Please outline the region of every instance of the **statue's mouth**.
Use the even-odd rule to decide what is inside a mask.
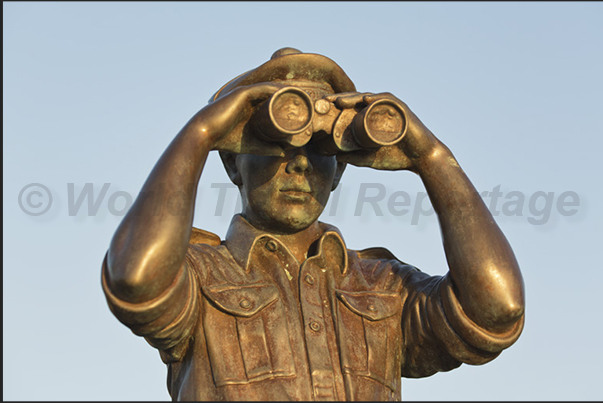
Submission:
[[[287,185],[283,186],[280,190],[281,192],[292,193],[311,193],[311,189],[310,185],[306,182],[307,183],[292,185]]]

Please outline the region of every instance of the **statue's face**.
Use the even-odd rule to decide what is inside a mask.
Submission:
[[[331,192],[337,184],[345,165],[337,162],[335,156],[327,156],[319,153],[312,141],[303,147],[287,149],[284,157],[275,157],[244,154],[236,155],[236,167],[240,177],[240,186],[243,203],[243,215],[255,227],[279,233],[292,233],[305,229],[318,219],[325,207]]]

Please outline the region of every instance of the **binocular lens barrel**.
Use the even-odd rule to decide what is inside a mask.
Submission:
[[[256,128],[259,134],[269,141],[277,141],[287,139],[293,136],[309,131],[308,135],[311,136],[311,127],[314,116],[314,112],[313,103],[310,97],[303,90],[292,87],[285,87],[274,93],[270,99],[262,105],[254,118]]]
[[[354,136],[357,142],[364,147],[369,148],[374,148],[391,145],[395,144],[403,138],[407,128],[407,120],[404,112],[399,105],[394,102],[387,99],[380,99],[370,105],[355,116],[353,123],[353,129]]]

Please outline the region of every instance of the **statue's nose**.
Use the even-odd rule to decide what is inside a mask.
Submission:
[[[290,174],[297,173],[302,173],[306,171],[310,173],[312,172],[313,168],[307,156],[302,153],[299,153],[293,157],[288,163],[286,167],[286,172]]]

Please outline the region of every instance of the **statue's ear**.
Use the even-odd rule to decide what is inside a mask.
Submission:
[[[221,151],[220,150],[219,154],[224,166],[228,176],[233,183],[238,186],[242,186],[241,176],[236,164],[236,160],[237,154],[229,152]]]
[[[331,191],[334,191],[337,187],[340,181],[344,171],[347,165],[347,163],[338,161],[336,170],[333,182]]]

